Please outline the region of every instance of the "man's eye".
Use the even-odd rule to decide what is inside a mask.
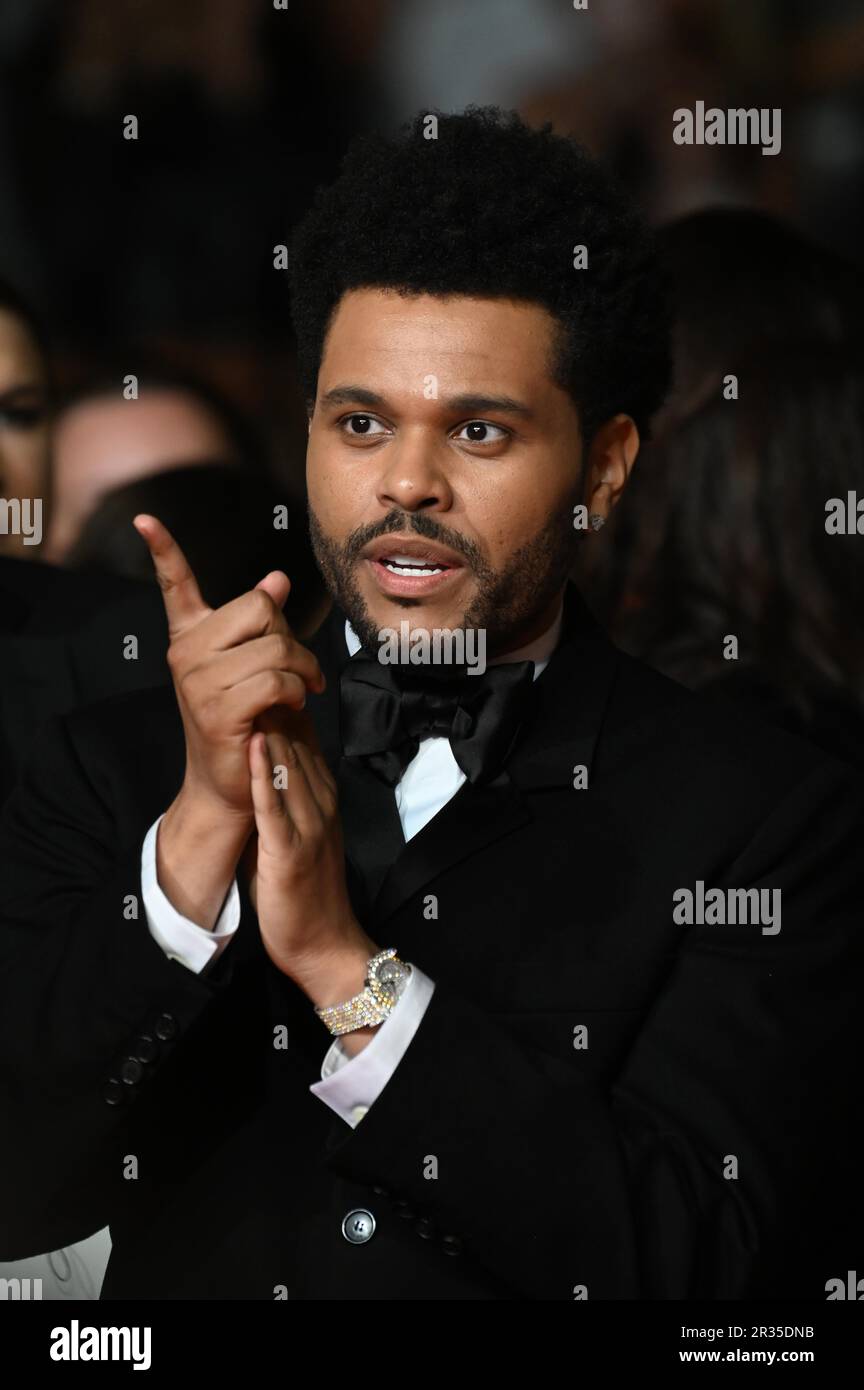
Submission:
[[[340,423],[344,432],[354,437],[368,437],[387,432],[379,421],[374,417],[362,414],[353,414],[344,418]]]
[[[498,443],[508,437],[508,431],[502,427],[481,421],[471,421],[464,425],[455,437],[463,439],[467,442],[482,444],[489,443]]]

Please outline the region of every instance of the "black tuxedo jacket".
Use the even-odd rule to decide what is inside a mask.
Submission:
[[[0,804],[11,791],[18,770],[41,724],[50,717],[109,696],[170,681],[165,659],[168,632],[159,587],[115,576],[97,576],[67,571],[47,564],[0,556]],[[138,637],[137,660],[124,658],[124,640],[129,634]]]
[[[339,776],[352,897],[370,938],[420,966],[437,984],[426,1015],[391,1079],[355,1130],[309,1092],[331,1040],[302,992],[267,961],[248,902],[237,937],[204,976],[168,959],[149,936],[141,907],[139,860],[144,832],[177,793],[184,768],[181,724],[170,690],[122,697],[54,721],[6,810],[2,833],[2,1066],[5,1121],[1,1255],[12,1259],[62,1245],[109,1222],[114,1245],[102,1297],[117,1299],[554,1299],[825,1297],[825,1283],[861,1263],[854,1116],[860,1105],[862,810],[849,772],[803,743],[722,712],[616,651],[569,588],[561,643],[532,689],[533,705],[503,774],[484,789],[468,784],[402,849],[393,795],[369,774],[350,771],[339,756],[338,671],[347,658],[342,613],[335,608],[313,641],[329,680],[326,695],[309,700],[325,750]],[[673,893],[708,888],[781,890],[781,931],[769,935],[759,925],[675,924]],[[367,1211],[368,1240],[346,1240],[345,1217]]]

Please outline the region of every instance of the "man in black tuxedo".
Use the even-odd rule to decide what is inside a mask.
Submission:
[[[567,578],[575,544],[592,544],[622,490],[667,378],[666,320],[648,238],[603,172],[572,144],[490,110],[417,121],[397,140],[363,142],[310,213],[294,247],[294,314],[310,405],[308,477],[312,537],[335,607],[307,648],[294,640],[281,612],[289,583],[278,571],[222,609],[208,609],[180,550],[155,517],[139,517],[166,599],[174,691],[127,696],[53,723],[3,819],[2,1103],[28,1140],[4,1161],[1,1254],[13,1259],[110,1223],[114,1247],[103,1298],[400,1299],[816,1298],[859,1257],[852,1113],[858,1065],[862,805],[845,769],[785,735],[729,718],[612,648]],[[425,643],[434,634],[463,635],[450,649]]]

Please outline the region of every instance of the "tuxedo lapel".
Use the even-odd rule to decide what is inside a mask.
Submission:
[[[310,706],[325,759],[336,777],[350,895],[359,916],[368,920],[376,896],[390,866],[405,848],[405,841],[393,790],[366,767],[343,757],[340,727],[340,672],[349,659],[345,636],[345,615],[335,604],[329,616],[309,644],[321,663],[327,680],[327,689]]]
[[[516,830],[532,818],[523,795],[512,783],[505,770],[494,781],[482,786],[466,783],[404,847],[387,872],[373,906],[376,922],[386,920],[410,897],[449,868]]]
[[[575,769],[584,767],[589,780],[599,737],[619,666],[619,653],[590,613],[577,589],[571,583],[565,592],[565,610],[561,640],[548,666],[535,683],[538,698],[533,719],[508,762],[508,771],[517,786],[527,791],[566,787],[574,788]]]
[[[338,764],[337,781],[346,858],[355,877],[350,884],[353,899],[360,895],[360,912],[368,918],[376,898],[391,866],[407,849],[393,789],[366,768],[343,757]]]

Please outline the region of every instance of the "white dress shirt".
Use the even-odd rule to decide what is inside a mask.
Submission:
[[[321,1079],[309,1089],[353,1128],[360,1122],[395,1070],[421,1022],[435,989],[434,983],[415,965],[400,1001],[363,1050],[351,1058],[336,1037],[323,1059]],[[159,887],[156,870],[156,845],[160,816],[147,833],[142,850],[142,893],[147,924],[151,935],[168,956],[198,974],[213,963],[228,945],[239,925],[240,909],[238,886],[235,878],[213,931],[201,927],[178,913]],[[445,737],[430,737],[421,741],[417,754],[407,766],[393,792],[406,842],[419,832],[457,792],[466,779]],[[560,638],[563,606],[550,628],[526,646],[489,661],[487,665],[533,659],[535,681],[544,670]],[[350,656],[362,645],[347,620],[344,631]]]

